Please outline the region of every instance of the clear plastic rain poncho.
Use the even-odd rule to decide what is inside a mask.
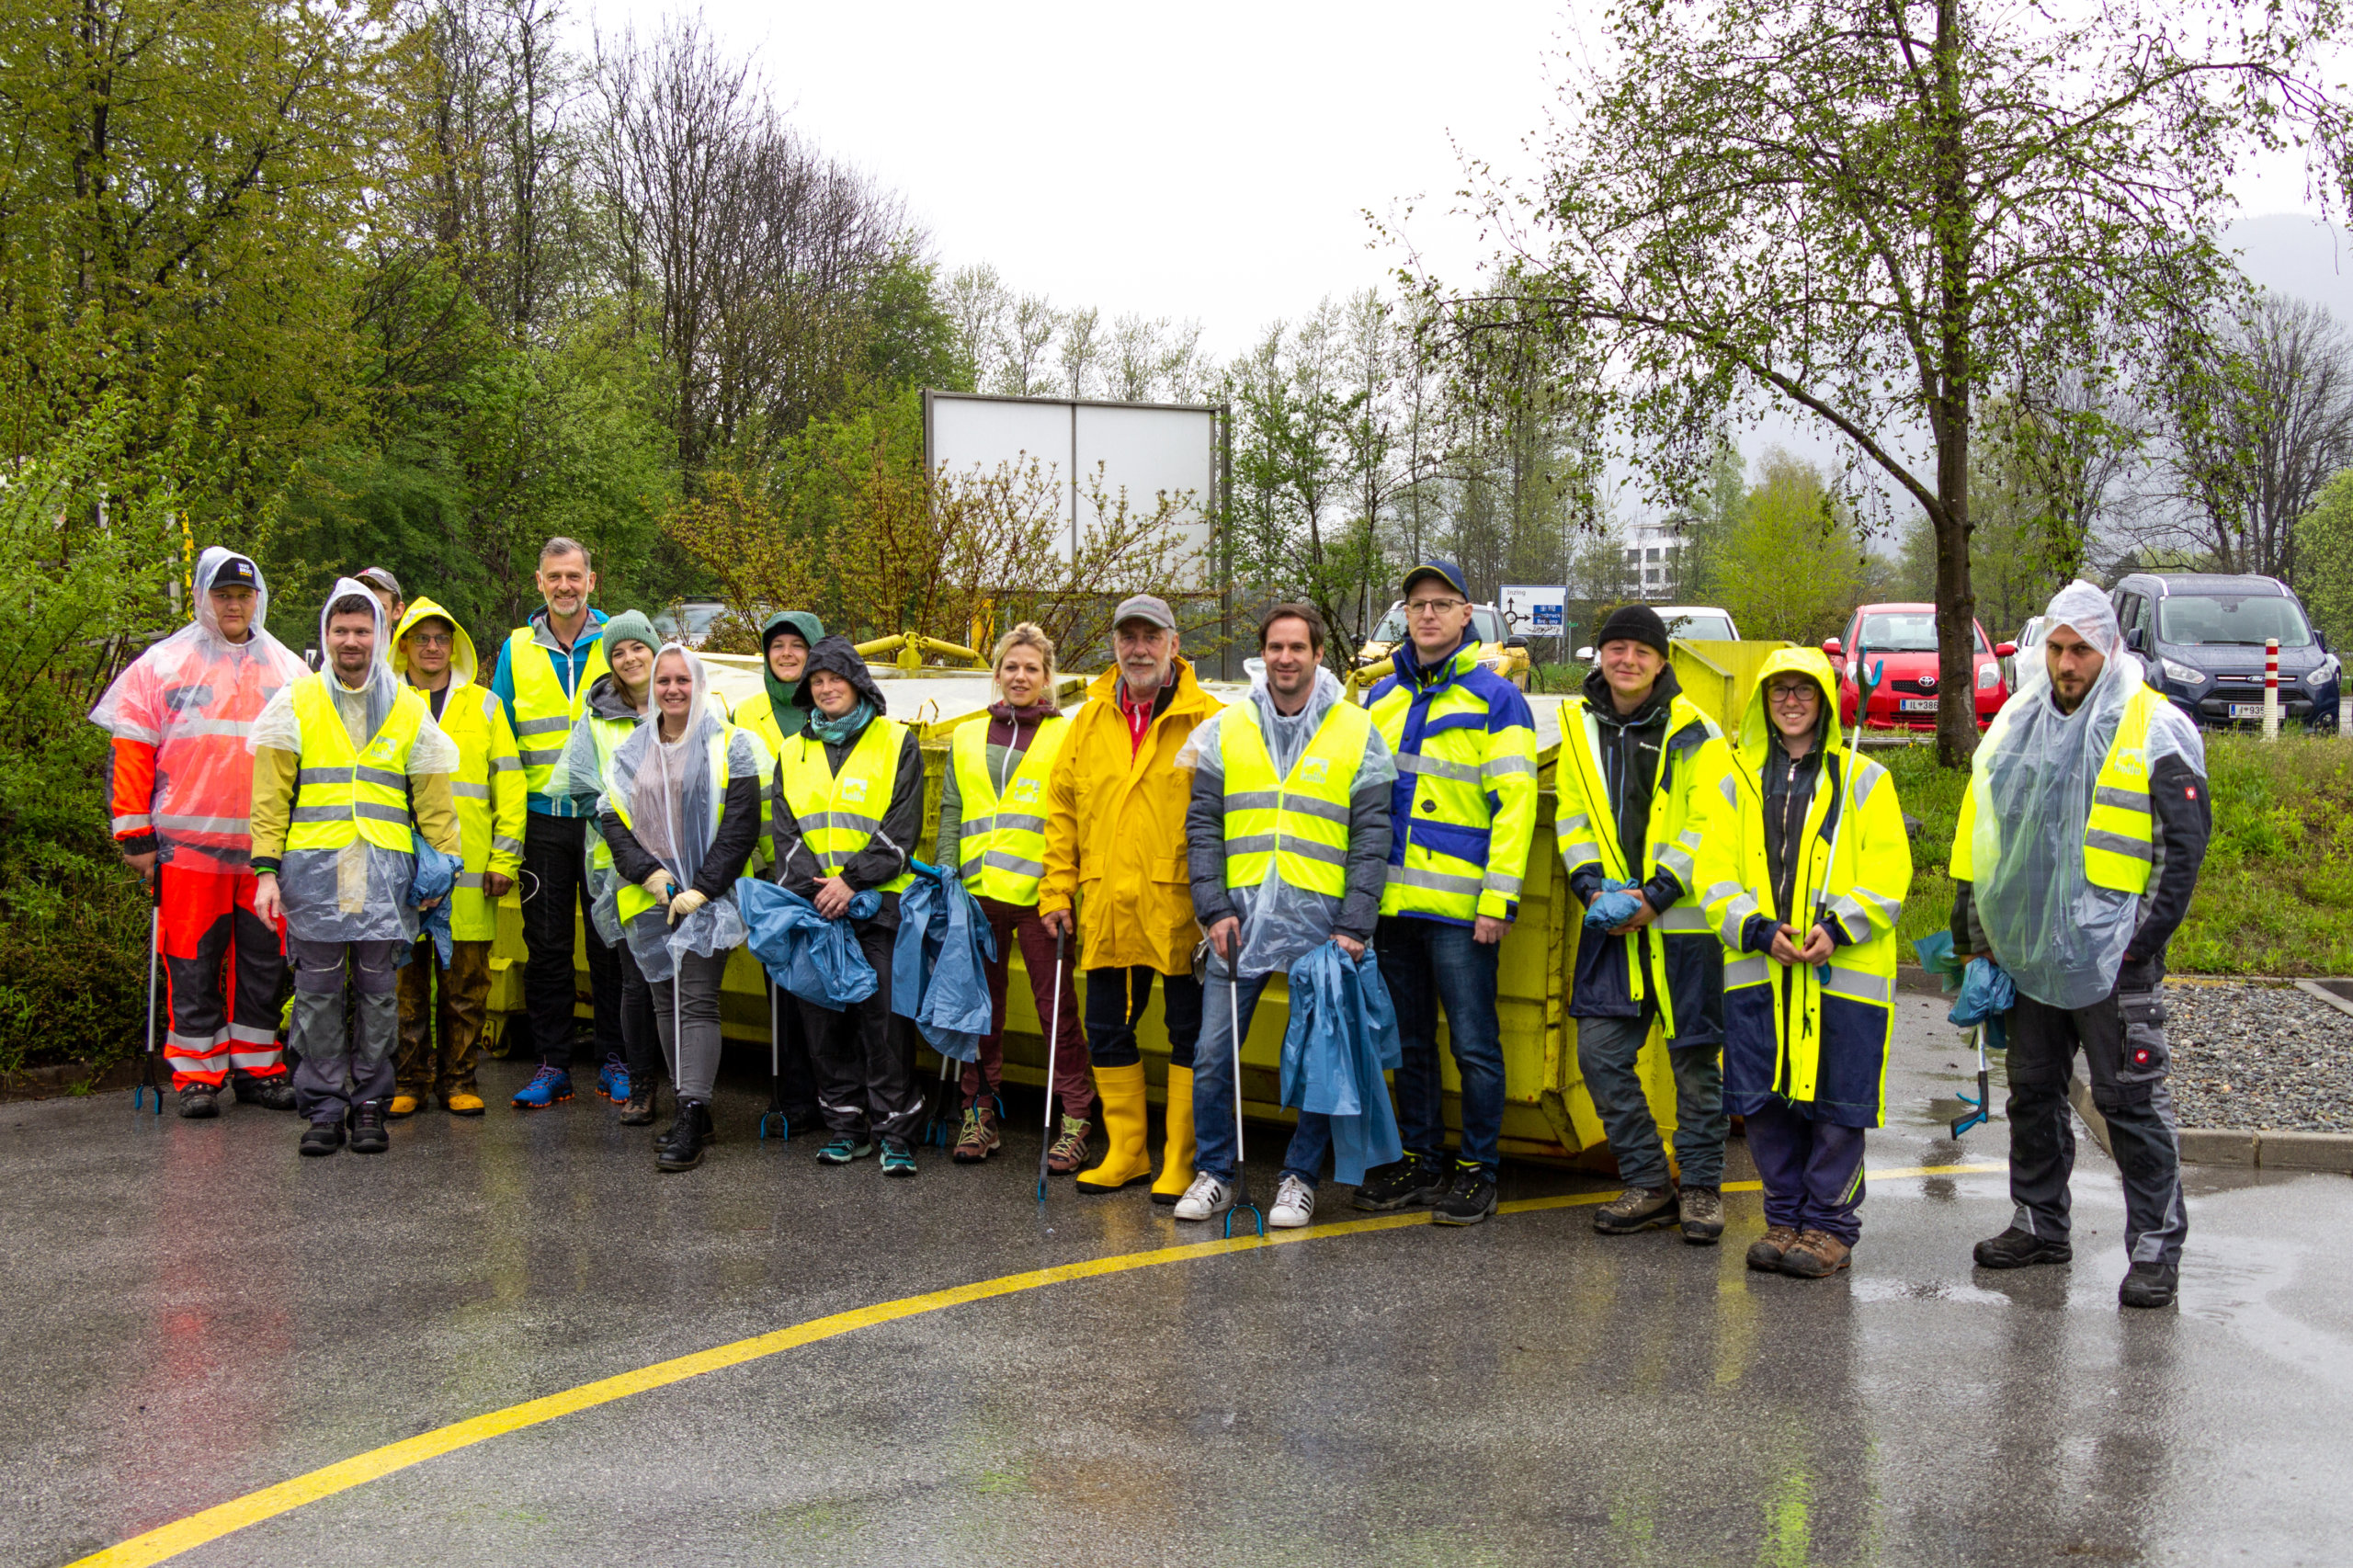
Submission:
[[[1281,971],[1331,937],[1342,901],[1281,881],[1279,858],[1270,857],[1266,875],[1259,887],[1229,890],[1243,926],[1233,972],[1244,977]],[[1245,661],[1252,689],[1245,700],[1254,704],[1277,777],[1285,777],[1331,710],[1345,699],[1339,682],[1327,668],[1318,667],[1314,687],[1300,714],[1289,718],[1278,714],[1267,687],[1262,661]],[[1195,729],[1175,758],[1175,767],[1220,782],[1223,779],[1221,732],[1231,707]],[[1376,729],[1368,735],[1365,758],[1350,790],[1352,796],[1378,784],[1385,792],[1398,777],[1393,757]]]
[[[159,854],[177,871],[243,872],[248,869],[252,767],[246,742],[253,722],[269,700],[309,672],[301,658],[264,630],[269,595],[256,570],[256,602],[246,642],[236,645],[222,638],[209,596],[213,578],[238,552],[214,545],[199,553],[193,576],[194,620],[150,647],[110,685],[88,717],[116,738],[156,747],[154,792],[148,824],[158,839]],[[127,818],[115,824],[118,833],[133,832],[141,824]]]
[[[2021,992],[2051,1006],[2072,1009],[2090,1006],[2109,995],[2138,924],[2140,899],[2130,893],[2094,886],[2086,877],[2084,841],[2097,779],[2129,699],[2146,681],[2143,661],[2125,647],[2110,602],[2098,588],[2079,580],[2058,592],[2042,616],[2029,622],[2018,645],[2018,689],[1993,722],[1972,764],[1973,828],[1971,847],[1974,907],[1999,963]],[[2054,702],[2043,649],[2051,630],[2069,626],[2106,657],[2102,673],[2074,714],[2062,713]],[[2167,702],[2154,713],[2144,761],[2151,767],[2166,756],[2180,756],[2203,776],[2202,744],[2190,722]]]
[[[317,942],[414,941],[419,928],[419,915],[409,900],[415,875],[415,855],[383,848],[355,835],[352,842],[335,849],[290,850],[282,857],[278,875],[289,931],[296,937]],[[404,686],[389,665],[389,634],[381,603],[363,583],[345,576],[335,583],[321,611],[320,647],[327,653],[322,675],[356,752],[363,750],[379,733]],[[376,642],[366,682],[355,689],[336,676],[327,627],[331,608],[348,595],[365,601],[375,622]],[[247,747],[301,754],[301,736],[290,685],[271,699],[253,726]],[[427,715],[409,750],[404,770],[409,779],[455,773],[460,762],[460,750]]]
[[[609,673],[598,676],[589,688],[584,716],[572,728],[543,790],[549,798],[572,798],[594,824],[604,811],[606,757],[600,746],[617,749],[616,726],[642,725],[647,716],[645,708],[634,704],[618,676]],[[610,947],[623,940],[616,902],[620,881],[598,831],[593,824],[584,842],[584,876],[590,900],[590,919],[600,937]],[[646,703],[652,702],[651,666],[642,696]]]
[[[694,680],[687,726],[678,742],[662,743],[658,695],[650,703],[646,719],[613,754],[606,780],[607,806],[621,812],[637,844],[668,870],[678,892],[694,885],[719,825],[729,779],[745,778],[765,780],[773,764],[758,738],[746,729],[731,728],[710,696],[707,668],[693,652],[673,642],[658,653],[652,679],[656,687],[666,665],[682,659]],[[688,953],[714,957],[744,943],[747,934],[731,883],[727,891],[674,925],[659,905],[626,922],[622,933],[648,981],[668,981],[676,972],[676,959]],[[726,780],[713,777],[711,741],[727,732]]]

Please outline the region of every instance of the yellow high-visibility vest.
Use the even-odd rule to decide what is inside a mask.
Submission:
[[[1335,703],[1286,776],[1279,778],[1252,700],[1228,708],[1220,720],[1219,744],[1224,769],[1223,801],[1227,887],[1256,887],[1266,880],[1270,860],[1282,882],[1336,899],[1345,895],[1350,797],[1372,727],[1366,710],[1347,701]]]
[[[831,768],[824,744],[807,731],[785,742],[779,761],[780,789],[807,845],[827,877],[837,875],[848,859],[865,848],[887,818],[894,795],[898,760],[906,731],[898,722],[878,715],[869,724],[835,775]],[[904,871],[877,891],[900,892],[913,884],[912,871]]]
[[[526,790],[517,746],[503,704],[486,688],[469,683],[450,686],[438,725],[460,750],[460,766],[452,777],[453,804],[460,829],[462,869],[450,899],[451,933],[457,940],[490,940],[495,937],[495,907],[484,891],[485,872],[494,871],[514,879],[518,873],[526,816]]]
[[[429,712],[415,689],[401,686],[381,728],[365,747],[356,752],[326,682],[333,676],[322,671],[297,681],[291,699],[301,748],[286,847],[290,851],[339,849],[358,840],[397,853],[415,852],[406,768],[411,749]]]
[[[528,790],[543,794],[569,732],[584,712],[587,691],[598,676],[610,671],[601,634],[593,647],[570,694],[556,676],[546,652],[537,644],[533,629],[528,625],[512,631],[507,643],[508,667],[514,688],[515,732]]]
[[[2154,714],[2166,699],[2153,688],[2142,684],[2131,693],[2097,775],[2084,838],[2085,877],[2093,885],[2138,896],[2146,892],[2153,876],[2155,848],[2154,818],[2151,801],[2146,746]],[[1957,881],[1975,881],[1972,841],[1982,775],[1976,775],[1964,797],[1949,866],[1949,874]]]
[[[1036,904],[1044,870],[1047,782],[1070,731],[1069,720],[1058,714],[1040,720],[1001,795],[987,764],[988,717],[984,713],[960,726],[951,739],[951,757],[962,814],[958,847],[959,869],[969,890],[979,896],[1022,907]]]

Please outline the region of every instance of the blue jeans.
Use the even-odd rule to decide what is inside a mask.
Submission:
[[[1203,1014],[1194,1065],[1193,1093],[1196,1142],[1195,1171],[1229,1182],[1241,1157],[1236,1142],[1233,1047],[1236,1034],[1246,1040],[1255,1008],[1272,974],[1241,977],[1229,991],[1229,977],[1222,961],[1212,956],[1204,989]],[[1302,1111],[1284,1160],[1284,1170],[1314,1187],[1331,1146],[1330,1118],[1324,1114]]]
[[[1441,1073],[1437,1046],[1438,1007],[1443,1006],[1461,1083],[1461,1161],[1478,1164],[1491,1180],[1499,1173],[1499,1142],[1506,1084],[1496,1011],[1498,944],[1477,944],[1471,927],[1422,918],[1391,916],[1380,920],[1376,941],[1381,971],[1396,1013],[1403,1054],[1394,1080],[1401,1137],[1405,1152],[1437,1158],[1445,1151]]]
[[[1663,1144],[1634,1065],[1655,1018],[1647,1008],[1643,1017],[1577,1018],[1577,1058],[1582,1074],[1626,1186],[1664,1189],[1671,1183]],[[1730,1120],[1722,1103],[1721,1045],[1668,1051],[1676,1088],[1677,1127],[1674,1137],[1683,1186],[1720,1187]]]

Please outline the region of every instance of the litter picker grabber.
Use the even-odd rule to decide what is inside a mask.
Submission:
[[[1037,1187],[1037,1200],[1042,1204],[1047,1197],[1049,1176],[1048,1159],[1053,1140],[1054,1107],[1062,979],[1065,959],[1067,933],[1058,930],[1056,935],[1052,995],[1047,1038],[1048,1060],[1044,1089],[1043,1126]]]
[[[1234,1216],[1246,1209],[1256,1221],[1257,1233],[1262,1238],[1267,1233],[1264,1212],[1249,1199],[1244,1165],[1242,1083],[1240,1058],[1242,1040],[1239,1025],[1238,982],[1229,963],[1229,1021],[1232,1047],[1235,1133],[1236,1138],[1233,1175],[1233,1204],[1225,1215],[1224,1236],[1231,1238]]]
[[[942,1050],[940,1074],[930,1101],[923,1142],[926,1146],[950,1148],[954,1145],[961,1123],[953,1114],[958,1061]]]
[[[1849,736],[1847,759],[1837,794],[1838,817],[1833,830],[1828,857],[1824,864],[1823,885],[1817,898],[1813,925],[1826,927],[1830,922],[1828,883],[1834,872],[1839,844],[1852,812],[1852,788],[1856,767],[1860,756],[1859,734],[1868,718],[1870,698],[1883,679],[1884,659],[1866,670],[1859,658],[1855,676],[1858,687],[1857,721],[1854,736]],[[1826,985],[1829,978],[1827,961],[1816,966],[1818,980]],[[1800,944],[1802,948],[1811,936],[1811,927]]]
[[[771,1120],[778,1124],[779,1141],[789,1140],[791,1134],[790,1122],[780,1105],[780,989],[771,981],[768,985],[770,1005],[771,1049],[770,1101],[758,1120],[757,1138],[763,1142],[767,1136]]]
[[[1969,1114],[1951,1121],[1951,1137],[1957,1140],[1972,1128],[1989,1123],[1989,1078],[1985,1050],[1986,1023],[1981,1022],[1972,1028],[1971,1034],[1976,1051],[1976,1076],[1978,1094],[1974,1101],[1964,1096],[1959,1096],[1962,1104],[1972,1108]]]
[[[164,1090],[157,1081],[157,1037],[156,1016],[160,944],[160,868],[150,877],[151,906],[151,935],[147,977],[145,1049],[142,1060],[142,1083],[134,1087],[134,1114],[142,1108],[142,1096],[152,1093],[157,1117],[163,1113]]]

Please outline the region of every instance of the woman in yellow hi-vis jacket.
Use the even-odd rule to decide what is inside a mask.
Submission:
[[[1777,652],[1765,664],[1738,734],[1735,766],[1703,806],[1699,873],[1708,916],[1725,948],[1723,1087],[1727,1109],[1745,1118],[1747,1144],[1763,1180],[1768,1232],[1746,1254],[1749,1267],[1811,1278],[1845,1269],[1859,1231],[1864,1130],[1881,1125],[1897,954],[1895,926],[1911,881],[1912,861],[1895,787],[1882,767],[1848,752],[1836,711],[1836,679],[1825,657],[1811,648]]]

